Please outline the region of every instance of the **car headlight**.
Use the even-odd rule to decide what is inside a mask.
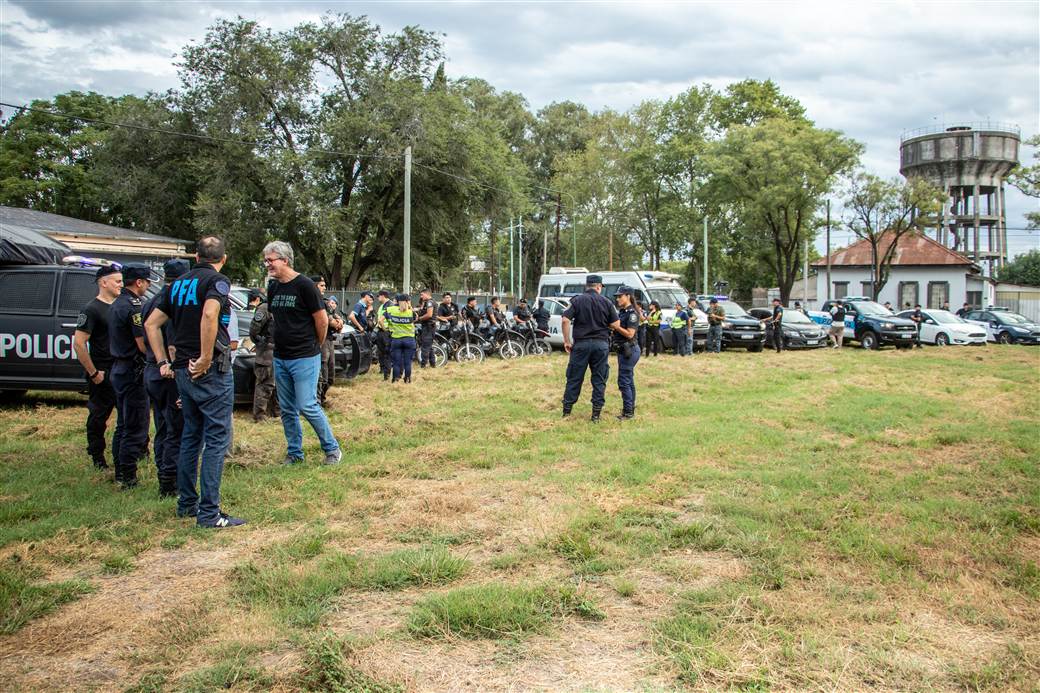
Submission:
[[[725,321],[721,323],[721,327],[724,329],[731,329],[733,326],[731,322],[725,322]]]
[[[1016,333],[1020,334],[1024,334],[1029,332],[1028,328],[1024,328],[1016,326],[1009,326],[1009,329]]]
[[[894,324],[890,322],[883,322],[885,323],[881,323],[881,328],[884,329],[894,329]]]
[[[799,335],[796,331],[787,329],[783,329],[783,332],[784,336],[791,337],[795,337]]]

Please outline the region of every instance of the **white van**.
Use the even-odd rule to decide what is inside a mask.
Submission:
[[[540,276],[537,298],[568,298],[584,292],[587,274],[599,274],[603,280],[603,295],[612,300],[616,289],[623,285],[633,288],[636,301],[647,305],[652,301],[657,301],[662,309],[662,336],[669,347],[671,343],[669,323],[676,313],[674,307],[677,301],[685,307],[690,294],[679,283],[680,275],[658,271],[609,271],[591,272],[585,267],[551,267],[548,273]],[[706,317],[698,314],[697,321],[706,323]]]

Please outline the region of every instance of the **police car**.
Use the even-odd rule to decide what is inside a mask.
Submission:
[[[73,350],[73,338],[81,309],[97,295],[95,276],[98,266],[109,261],[70,256],[65,264],[0,266],[0,390],[9,395],[21,394],[30,389],[84,391],[87,387],[83,370]],[[148,299],[158,291],[159,283],[154,283],[146,295]]]
[[[1040,325],[1024,316],[999,307],[992,307],[986,310],[975,310],[968,313],[965,317],[966,321],[982,328],[986,331],[987,340],[1002,344],[1040,344]]]
[[[888,309],[867,297],[857,296],[842,298],[846,314],[844,325],[844,339],[858,341],[864,349],[874,350],[886,345],[894,345],[900,349],[912,348],[916,339],[916,326],[914,322],[897,316]],[[820,311],[809,311],[809,316],[814,322],[829,327],[832,321],[829,311],[836,301],[825,301]]]
[[[714,297],[725,312],[725,319],[722,325],[723,331],[721,345],[723,349],[742,348],[750,352],[762,352],[765,336],[765,329],[760,320],[747,312],[738,304],[724,295],[697,295],[696,299],[698,306],[705,311],[710,307],[710,300]]]

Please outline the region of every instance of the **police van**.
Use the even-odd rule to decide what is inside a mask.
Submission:
[[[539,299],[560,298],[568,299],[585,291],[586,277],[590,274],[599,274],[603,280],[603,296],[613,299],[615,291],[622,285],[632,287],[636,302],[647,305],[652,301],[658,301],[662,311],[661,335],[666,347],[670,348],[672,343],[670,323],[675,314],[675,306],[677,302],[686,307],[689,294],[679,283],[680,275],[658,271],[613,271],[591,272],[585,267],[550,267],[548,273],[540,276],[537,295]],[[696,317],[698,325],[706,335],[707,319],[702,313]],[[703,346],[702,340],[698,340],[698,346]]]
[[[84,258],[69,257],[70,264],[32,265],[0,265],[0,391],[8,395],[24,393],[27,389],[81,391],[85,389],[84,372],[73,351],[73,337],[79,313],[98,293],[95,278],[97,267]],[[161,287],[154,282],[147,295],[151,296]]]

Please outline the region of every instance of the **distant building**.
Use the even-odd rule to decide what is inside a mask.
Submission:
[[[963,255],[920,233],[911,232],[900,238],[890,267],[889,279],[882,288],[878,298],[879,303],[890,302],[896,309],[919,303],[926,308],[940,308],[945,301],[955,310],[965,301],[975,307],[994,304],[996,283],[982,274],[979,266]],[[872,267],[872,253],[870,244],[865,240],[861,240],[830,255],[831,274],[831,287],[827,286],[827,258],[821,258],[811,263],[812,268],[817,271],[817,295],[821,300],[841,298],[856,295],[871,295]],[[883,254],[891,242],[887,236],[883,238],[878,251]]]
[[[192,257],[187,250],[195,245],[193,241],[165,237],[136,230],[117,227],[29,209],[0,206],[0,231],[9,230],[27,229],[39,232],[68,246],[73,254],[103,258],[120,262],[143,262],[158,270],[164,261],[172,257]]]

